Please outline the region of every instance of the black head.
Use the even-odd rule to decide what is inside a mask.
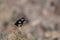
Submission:
[[[15,24],[17,27],[18,25],[19,24],[23,24],[23,23],[25,20],[25,18],[21,18],[17,20]]]

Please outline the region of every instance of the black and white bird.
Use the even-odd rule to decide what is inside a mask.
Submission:
[[[19,27],[23,27],[22,26],[25,20],[25,18],[21,18],[15,22],[15,25]]]

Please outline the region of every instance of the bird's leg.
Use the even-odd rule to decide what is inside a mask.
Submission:
[[[18,24],[18,27],[20,28],[18,28],[21,33],[22,31],[22,24]]]

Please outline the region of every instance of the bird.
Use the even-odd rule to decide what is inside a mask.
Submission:
[[[22,27],[23,24],[25,20],[25,18],[21,18],[19,19],[15,22],[15,24],[16,26],[21,27]]]

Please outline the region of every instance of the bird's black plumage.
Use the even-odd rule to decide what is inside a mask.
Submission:
[[[23,24],[23,23],[25,20],[25,18],[22,18],[18,19],[15,23],[16,26],[18,26],[18,24]]]

